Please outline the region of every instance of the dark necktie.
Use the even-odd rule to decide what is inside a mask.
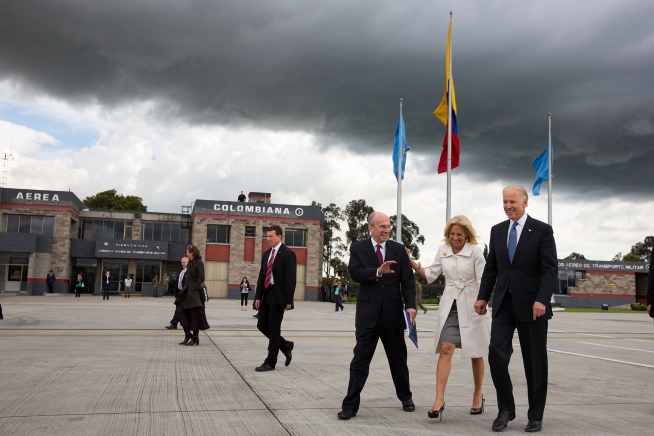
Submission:
[[[273,249],[272,249],[269,260],[267,266],[265,279],[264,284],[264,288],[267,289],[270,287],[271,276],[272,270],[272,266],[275,254],[275,250]]]
[[[508,252],[510,261],[512,264],[514,257],[515,253],[517,244],[517,233],[516,228],[518,224],[516,221],[512,226],[510,230],[508,244]]]
[[[380,267],[383,263],[383,256],[381,252],[381,246],[382,245],[378,244],[376,246],[376,253],[379,264]]]

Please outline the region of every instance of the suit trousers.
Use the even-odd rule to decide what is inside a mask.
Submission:
[[[508,369],[511,356],[513,352],[513,334],[517,327],[523,360],[528,392],[528,419],[532,421],[542,421],[546,402],[548,378],[547,335],[548,321],[534,322],[520,322],[516,317],[511,294],[507,292],[504,297],[498,312],[492,320],[491,335],[488,358],[492,379],[497,393],[498,410],[515,411],[515,404],[512,388],[512,384]]]
[[[105,282],[103,282],[102,292],[103,298],[103,300],[107,299],[107,300],[109,299],[109,295],[110,285]]]
[[[277,362],[277,359],[280,349],[285,356],[288,351],[288,343],[281,335],[281,325],[284,314],[284,310],[280,308],[274,299],[270,303],[265,296],[260,303],[258,317],[257,327],[269,340],[268,351],[268,355],[264,363],[274,368]],[[274,292],[274,288],[272,287],[265,291],[267,293]]]
[[[381,313],[376,328],[355,328],[356,344],[354,350],[354,356],[350,365],[350,377],[347,394],[342,403],[342,408],[357,412],[360,404],[360,395],[368,377],[370,364],[376,349],[377,343],[381,339],[390,368],[392,378],[398,399],[403,402],[412,398],[409,380],[409,372],[407,364],[407,350],[403,330],[385,330]]]

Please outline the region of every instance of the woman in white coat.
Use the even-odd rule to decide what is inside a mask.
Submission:
[[[435,352],[440,354],[437,365],[436,380],[436,398],[428,416],[441,419],[445,405],[444,394],[451,367],[452,356],[455,348],[461,348],[462,358],[471,358],[474,383],[473,401],[470,413],[474,415],[483,413],[484,400],[482,390],[484,371],[483,356],[487,355],[490,338],[491,319],[489,314],[479,315],[474,311],[474,304],[477,298],[480,283],[485,264],[485,260],[481,249],[477,246],[476,233],[470,222],[465,216],[460,215],[452,218],[447,224],[444,232],[445,244],[440,247],[432,264],[426,268],[422,268],[414,260],[410,259],[413,268],[430,283],[437,279],[441,272],[445,275],[445,288],[440,301],[435,340]]]

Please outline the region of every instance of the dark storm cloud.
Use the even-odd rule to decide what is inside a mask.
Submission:
[[[98,103],[107,109],[144,100],[156,101],[156,117],[199,124],[252,125],[276,129],[299,129],[314,133],[325,146],[345,146],[361,153],[386,151],[391,147],[399,97],[404,97],[408,141],[415,153],[428,153],[431,168],[436,168],[444,127],[431,114],[440,101],[444,82],[444,52],[449,10],[454,6],[453,59],[463,156],[460,171],[483,180],[533,180],[532,160],[544,149],[547,139],[547,112],[553,112],[557,186],[575,193],[636,195],[652,191],[642,178],[653,168],[650,152],[654,143],[654,26],[654,4],[646,1],[578,2],[459,2],[306,1],[131,1],[115,2],[38,0],[0,4],[0,79],[9,79],[23,87],[77,104]]]

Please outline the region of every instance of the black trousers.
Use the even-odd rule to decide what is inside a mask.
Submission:
[[[53,283],[47,283],[48,294],[49,293],[53,293]]]
[[[103,298],[104,301],[106,297],[107,301],[109,299],[109,295],[110,285],[105,282],[103,282],[102,292]]]
[[[247,306],[248,304],[248,293],[241,293],[241,306]]]
[[[269,340],[268,351],[268,355],[264,363],[272,367],[275,367],[280,349],[284,355],[288,352],[289,344],[281,335],[281,325],[284,315],[284,311],[274,302],[270,305],[264,296],[259,307],[257,327]],[[275,291],[271,288],[264,292]]]
[[[527,384],[529,405],[528,414],[528,419],[532,421],[542,421],[546,402],[548,377],[547,340],[548,321],[523,323],[518,320],[515,314],[511,293],[506,293],[499,309],[492,322],[488,361],[490,366],[491,374],[496,391],[499,410],[514,411],[515,407],[512,384],[508,369],[511,356],[513,352],[513,334],[517,328]]]
[[[77,287],[76,285],[75,290],[75,295],[76,297],[80,297],[81,292],[83,288],[81,287]]]
[[[356,344],[354,350],[354,356],[350,365],[350,376],[347,394],[342,403],[342,408],[358,411],[360,403],[360,395],[369,374],[369,367],[379,339],[381,339],[389,364],[392,378],[398,399],[403,402],[412,398],[409,380],[409,372],[407,364],[407,350],[403,330],[385,330],[380,313],[380,320],[376,328],[356,328]]]

